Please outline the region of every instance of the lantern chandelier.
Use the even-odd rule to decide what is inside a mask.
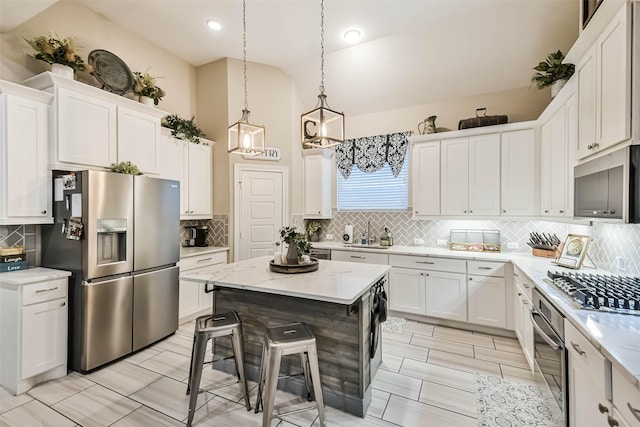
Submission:
[[[326,99],[324,83],[324,0],[321,0],[321,72],[320,93],[318,96],[318,103],[315,109],[302,115],[301,118],[301,134],[304,147],[329,148],[341,144],[344,139],[344,114],[330,109],[327,103]]]
[[[259,125],[251,124],[249,120],[250,111],[248,110],[247,79],[246,46],[246,0],[243,0],[243,62],[244,84],[244,107],[241,118],[234,124],[228,128],[228,152],[231,153],[246,155],[259,155],[265,151],[265,127]]]

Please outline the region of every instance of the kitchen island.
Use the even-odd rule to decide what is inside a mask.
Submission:
[[[180,276],[180,280],[205,283],[213,290],[214,312],[236,311],[242,320],[248,378],[257,382],[265,328],[293,322],[305,322],[315,335],[318,354],[324,401],[326,405],[363,417],[371,401],[371,382],[381,362],[380,326],[375,322],[372,328],[372,288],[385,279],[390,266],[321,260],[318,271],[298,274],[272,273],[269,268],[270,255],[219,267],[191,270]],[[278,388],[302,395],[303,377],[296,376],[279,381]],[[301,372],[298,356],[283,358],[281,374]],[[228,356],[232,354],[229,339],[222,338],[216,341],[216,355]],[[232,359],[214,364],[217,369],[236,374]],[[371,351],[371,341],[376,343]]]

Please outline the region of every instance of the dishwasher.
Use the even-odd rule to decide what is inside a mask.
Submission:
[[[317,248],[311,248],[309,253],[310,257],[316,258],[317,259],[330,260],[331,258],[331,250],[329,249]]]

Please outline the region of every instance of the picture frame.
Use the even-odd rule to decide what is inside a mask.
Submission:
[[[573,234],[569,234],[566,239],[563,246],[562,251],[558,258],[555,259],[554,264],[573,269],[580,269],[587,254],[590,244],[592,240],[591,236]]]

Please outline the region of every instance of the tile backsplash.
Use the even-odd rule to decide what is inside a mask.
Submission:
[[[206,220],[192,220],[180,221],[180,244],[182,245],[185,240],[189,238],[189,236],[186,227],[191,226],[208,226],[209,232],[208,232],[206,241],[209,246],[229,246],[229,219],[228,215],[214,215],[212,219]]]
[[[25,248],[25,253],[26,253],[29,266],[36,266],[40,264],[39,253],[40,253],[39,246],[39,225],[0,225],[0,248],[5,248],[17,246],[21,246]]]
[[[617,224],[595,223],[591,226],[547,221],[478,220],[449,220],[445,219],[425,220],[411,220],[411,211],[391,212],[340,212],[334,211],[332,219],[319,221],[323,224],[320,240],[326,240],[326,234],[333,234],[334,241],[340,241],[346,224],[353,225],[356,238],[366,232],[368,220],[371,224],[371,235],[379,237],[385,226],[391,230],[395,245],[402,245],[435,247],[438,239],[449,241],[450,229],[480,229],[501,230],[502,252],[531,252],[527,243],[530,231],[554,233],[562,240],[570,233],[593,236],[593,243],[588,254],[597,266],[617,274],[632,275],[640,275],[640,224]],[[301,231],[304,227],[304,223],[300,214],[293,217],[293,224]],[[617,257],[623,257],[627,268],[623,271],[618,269]],[[518,249],[506,249],[509,242],[517,243]],[[419,244],[413,243],[416,238],[425,241]]]

